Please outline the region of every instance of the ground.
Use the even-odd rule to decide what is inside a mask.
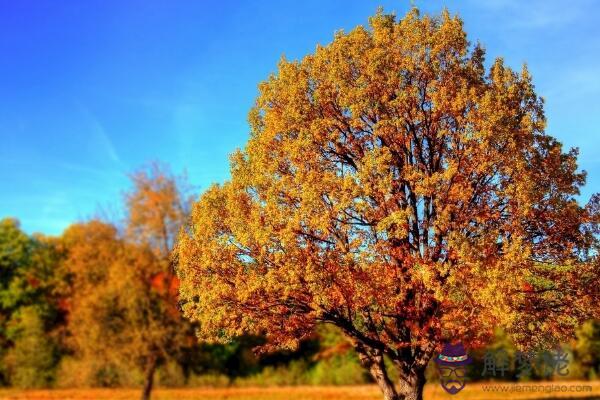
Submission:
[[[375,386],[308,387],[293,387],[247,388],[201,388],[179,389],[158,389],[153,392],[153,400],[190,400],[194,399],[213,400],[339,400],[382,400],[378,390]],[[518,385],[504,384],[500,387],[498,383],[481,384],[468,384],[464,390],[453,396],[446,394],[438,384],[428,384],[425,391],[425,400],[464,400],[551,399],[558,398],[600,400],[600,381],[596,382],[556,382],[540,384],[522,384]],[[138,399],[140,394],[139,390],[131,389],[83,389],[22,391],[12,389],[8,390],[0,390],[0,400],[121,400]]]

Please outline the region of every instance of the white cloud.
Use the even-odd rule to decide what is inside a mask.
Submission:
[[[92,135],[93,145],[102,151],[107,156],[109,160],[116,164],[123,164],[110,137],[97,117],[87,108],[79,103],[79,107],[86,120]]]

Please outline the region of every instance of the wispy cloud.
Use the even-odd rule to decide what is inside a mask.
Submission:
[[[92,136],[92,139],[96,146],[107,156],[109,160],[116,164],[120,165],[122,164],[121,160],[111,139],[104,127],[96,116],[88,108],[81,104],[79,104],[79,108],[86,119],[86,121],[90,128]]]

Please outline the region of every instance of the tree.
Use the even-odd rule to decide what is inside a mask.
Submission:
[[[76,383],[81,385],[100,386],[111,386],[128,380],[120,371],[125,358],[129,369],[137,367],[131,362],[130,355],[130,333],[127,329],[126,309],[122,305],[121,296],[116,289],[115,278],[129,280],[131,265],[127,261],[126,246],[115,227],[101,221],[92,221],[72,225],[64,232],[61,238],[65,253],[64,267],[67,271],[68,288],[65,293],[66,305],[68,312],[68,347],[74,360],[64,359],[63,367],[70,362],[74,364],[73,371],[66,371],[70,375],[77,375]]]
[[[54,378],[54,368],[58,361],[57,352],[64,323],[64,314],[60,307],[58,294],[62,278],[60,272],[56,267],[61,256],[54,239],[38,235],[29,236],[21,230],[17,220],[8,218],[0,221],[0,353],[2,367],[0,373],[2,380],[21,387],[33,387],[48,386]],[[38,336],[43,331],[46,335]]]
[[[14,345],[9,351],[4,360],[10,371],[10,381],[13,386],[24,388],[37,388],[50,386],[54,379],[54,369],[57,364],[58,353],[56,344],[48,334],[49,330],[40,316],[40,310],[35,306],[26,306],[21,308],[15,317],[13,330],[15,331]]]
[[[4,357],[4,350],[10,346],[10,335],[8,331],[8,324],[13,314],[18,308],[21,299],[22,287],[24,282],[22,271],[26,269],[29,264],[31,253],[31,242],[28,236],[20,230],[19,224],[17,220],[8,218],[0,220],[0,348],[2,351],[0,357]],[[6,380],[5,371],[2,370],[2,380]]]
[[[142,399],[150,399],[156,369],[169,360],[173,360],[182,348],[188,345],[191,328],[189,323],[181,317],[178,306],[177,284],[170,258],[174,239],[187,216],[187,199],[182,191],[186,183],[169,173],[166,169],[155,164],[147,170],[142,170],[132,175],[133,189],[125,195],[127,210],[123,234],[113,225],[100,221],[92,221],[71,226],[63,236],[68,257],[65,262],[71,272],[70,323],[75,354],[81,361],[95,364],[90,369],[92,384],[109,385],[129,383],[127,377],[120,377],[118,370],[128,366],[138,368],[143,374]]]
[[[185,176],[175,176],[166,167],[154,162],[149,168],[140,170],[132,175],[133,190],[125,195],[128,214],[126,224],[126,235],[133,242],[150,249],[156,261],[153,269],[143,271],[147,277],[143,280],[151,285],[147,288],[139,287],[122,288],[128,290],[130,299],[141,312],[137,324],[143,326],[152,334],[143,358],[146,365],[145,378],[142,400],[149,399],[153,384],[154,374],[157,366],[176,354],[187,342],[192,327],[181,318],[178,301],[178,281],[175,274],[171,257],[177,235],[188,217],[191,199],[188,193],[190,189]],[[145,312],[152,311],[152,317],[145,318]],[[151,297],[144,295],[152,293]]]
[[[575,149],[564,153],[560,143],[546,133],[542,99],[537,96],[528,70],[516,74],[498,58],[486,73],[483,47],[469,45],[460,19],[445,12],[439,17],[421,16],[415,8],[400,20],[380,12],[370,19],[370,29],[360,26],[348,33],[337,33],[333,42],[298,61],[281,60],[277,73],[261,84],[259,96],[250,114],[251,136],[244,150],[232,155],[231,181],[211,187],[194,206],[189,230],[182,234],[178,248],[180,295],[185,315],[198,323],[202,340],[225,341],[244,332],[264,332],[269,342],[262,348],[293,347],[321,321],[341,327],[387,399],[421,399],[426,365],[443,341],[462,340],[471,347],[487,342],[496,326],[502,326],[520,346],[537,346],[571,334],[575,326],[592,312],[592,299],[597,299],[598,269],[590,262],[592,237],[581,228],[591,216],[574,200],[586,176],[577,170]],[[394,386],[383,359],[388,358],[400,377]]]

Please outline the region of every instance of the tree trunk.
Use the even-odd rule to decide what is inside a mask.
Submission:
[[[383,356],[380,351],[368,349],[361,344],[356,344],[355,347],[361,363],[369,372],[381,390],[385,400],[401,400],[392,382],[389,378],[385,365]]]
[[[400,375],[400,379],[397,388],[389,378],[384,359],[383,352],[378,349],[369,348],[361,343],[356,343],[355,347],[361,363],[370,373],[382,392],[384,400],[423,400],[423,390],[426,382],[425,375],[425,368],[427,364],[424,359],[415,361],[409,363],[397,360],[393,363]]]
[[[375,380],[382,392],[385,400],[401,400],[396,391],[393,384],[386,374],[381,372],[381,368],[377,367],[370,369],[371,374]]]
[[[153,386],[154,375],[156,368],[156,360],[151,360],[148,365],[145,375],[145,379],[142,393],[141,400],[150,400],[152,390]]]
[[[420,370],[416,371],[412,370],[407,376],[400,378],[399,387],[398,391],[400,400],[423,400],[423,390],[426,382],[424,370]]]

